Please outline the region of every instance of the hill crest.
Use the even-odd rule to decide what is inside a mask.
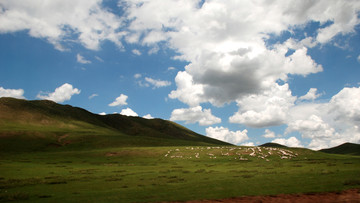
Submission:
[[[323,149],[319,150],[319,151],[327,153],[335,154],[339,154],[356,155],[360,155],[360,144],[356,144],[347,142],[347,143],[342,144],[338,146],[331,148]]]
[[[289,148],[287,146],[276,143],[270,142],[260,145],[260,147],[267,147],[282,148]]]

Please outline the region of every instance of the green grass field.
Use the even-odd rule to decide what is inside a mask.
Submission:
[[[326,154],[305,149],[293,149],[242,147],[227,146],[217,147],[153,147],[111,148],[88,150],[65,150],[34,152],[0,152],[0,201],[49,202],[150,202],[177,201],[205,199],[217,199],[253,195],[269,195],[289,193],[301,193],[335,191],[360,187],[360,157],[356,156]]]
[[[268,143],[263,147],[238,147],[198,134],[175,123],[160,119],[147,119],[123,116],[117,114],[102,116],[94,114],[83,109],[59,104],[49,101],[31,101],[8,98],[0,98],[0,201],[47,202],[155,202],[215,199],[254,195],[271,195],[280,194],[337,191],[353,188],[360,188],[360,156],[327,154],[306,149],[295,149]],[[345,147],[351,151],[354,147],[345,144],[340,150]]]

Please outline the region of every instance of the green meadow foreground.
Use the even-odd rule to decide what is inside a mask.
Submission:
[[[0,152],[0,201],[49,202],[154,202],[211,199],[219,199],[243,196],[338,191],[353,188],[360,188],[360,156],[326,154],[305,149],[264,147],[210,146],[193,147],[155,147],[111,148],[92,150],[59,150],[36,152]]]

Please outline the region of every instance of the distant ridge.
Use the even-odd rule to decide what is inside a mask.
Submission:
[[[270,143],[266,143],[259,146],[262,147],[267,147],[282,148],[286,148],[288,147],[277,143],[273,143],[269,142]]]
[[[319,150],[319,151],[327,153],[336,154],[356,155],[360,155],[360,144],[349,143],[345,143],[338,146],[332,148],[324,149]]]
[[[70,148],[74,149],[85,148],[121,147],[142,146],[163,146],[218,145],[230,145],[230,144],[198,134],[180,125],[170,121],[159,119],[146,119],[138,117],[131,117],[118,114],[102,115],[94,114],[84,109],[56,103],[52,101],[44,100],[36,100],[30,101],[21,99],[9,98],[0,98],[0,151],[9,150],[27,150],[59,148]]]

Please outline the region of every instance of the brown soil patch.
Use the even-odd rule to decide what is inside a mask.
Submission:
[[[360,189],[351,189],[346,191],[338,192],[332,192],[300,194],[285,194],[266,196],[252,196],[232,198],[219,200],[203,200],[187,201],[184,203],[319,203],[317,202],[326,203],[360,203]]]

